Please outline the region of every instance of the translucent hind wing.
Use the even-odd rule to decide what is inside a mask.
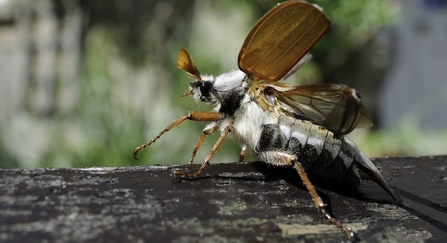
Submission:
[[[276,85],[276,83],[264,85],[264,95],[268,94],[275,97],[279,102],[281,109],[289,115],[300,119],[309,120],[316,124],[320,125],[337,135],[344,135],[350,133],[354,128],[363,127],[368,127],[372,125],[372,121],[355,90],[343,85],[331,84],[325,84],[298,86]]]

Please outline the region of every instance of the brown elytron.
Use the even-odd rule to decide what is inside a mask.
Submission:
[[[291,75],[310,59],[308,52],[329,27],[329,21],[319,7],[305,2],[297,1],[288,1],[276,6],[262,17],[249,33],[239,53],[238,65],[240,69],[214,77],[200,73],[186,50],[182,49],[178,52],[177,67],[183,70],[196,81],[190,83],[189,92],[182,95],[193,97],[196,101],[208,103],[214,111],[193,111],[183,116],[160,132],[154,139],[132,151],[135,158],[140,150],[152,144],[164,134],[186,120],[200,121],[208,123],[193,149],[190,161],[192,163],[197,152],[207,136],[217,131],[222,133],[196,173],[191,174],[184,172],[176,171],[175,176],[184,179],[196,179],[210,162],[213,156],[225,138],[229,136],[241,144],[242,150],[238,160],[242,161],[248,151],[255,153],[262,160],[273,165],[294,167],[311,195],[319,212],[331,222],[352,237],[356,237],[356,231],[342,224],[326,212],[324,203],[318,195],[307,175],[315,175],[344,186],[355,188],[359,186],[362,180],[373,180],[387,192],[392,198],[396,199],[378,170],[370,160],[362,153],[352,141],[343,136],[358,127],[366,127],[372,124],[369,116],[355,91],[343,85],[328,84],[293,86],[281,81]]]
[[[308,3],[293,1],[280,4],[265,14],[255,25],[249,33],[240,51],[238,64],[239,68],[250,76],[256,77],[263,80],[274,81],[278,81],[302,58],[326,31],[329,26],[329,21],[319,9]]]

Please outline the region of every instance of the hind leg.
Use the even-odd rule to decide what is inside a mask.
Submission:
[[[314,187],[310,181],[304,169],[295,156],[284,152],[278,151],[268,151],[259,153],[260,157],[266,162],[279,166],[294,166],[298,173],[301,179],[311,195],[314,202],[318,210],[322,216],[326,218],[332,223],[347,233],[350,238],[357,238],[357,233],[350,227],[344,225],[330,215],[325,209],[325,205],[321,198],[318,195]]]

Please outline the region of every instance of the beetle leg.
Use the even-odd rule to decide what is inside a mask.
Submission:
[[[186,120],[190,120],[204,122],[212,122],[221,119],[222,115],[221,113],[215,112],[193,111],[181,117],[163,130],[154,138],[150,141],[138,147],[133,150],[133,156],[136,160],[137,159],[137,155],[140,150],[145,148],[145,147],[149,146],[157,140],[165,133],[177,126]]]
[[[209,128],[204,129],[202,134],[199,138],[199,139],[196,144],[196,145],[193,150],[192,153],[189,163],[190,164],[192,164],[197,152],[199,148],[202,144],[205,138],[209,135],[216,131],[219,128],[217,127],[219,126],[215,125]]]
[[[271,163],[278,166],[289,166],[293,165],[297,171],[301,179],[308,190],[319,212],[322,216],[326,218],[332,223],[347,233],[349,237],[354,239],[357,238],[357,232],[350,227],[343,224],[334,218],[326,211],[324,202],[322,200],[318,195],[314,187],[308,177],[304,169],[295,156],[284,152],[278,151],[268,151],[260,153],[260,157],[267,162]]]
[[[243,162],[244,159],[247,153],[247,146],[245,145],[243,145],[242,148],[239,159],[239,162]]]
[[[210,162],[211,159],[223,141],[232,129],[232,125],[230,124],[229,124],[222,133],[218,140],[216,142],[208,155],[197,172],[193,174],[185,173],[187,172],[177,171],[175,172],[175,176],[179,177],[181,179],[194,179],[198,177],[198,176],[205,168]]]

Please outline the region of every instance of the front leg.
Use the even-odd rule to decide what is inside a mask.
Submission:
[[[329,221],[341,229],[346,232],[351,239],[357,239],[357,233],[352,228],[341,223],[330,215],[325,209],[325,205],[321,198],[318,195],[314,187],[308,177],[307,174],[301,164],[295,156],[285,152],[277,151],[266,151],[260,153],[259,156],[265,161],[272,164],[279,166],[294,166],[298,173],[301,179],[308,190],[315,204],[317,209],[323,217],[327,218]]]
[[[133,156],[136,160],[137,159],[137,155],[140,150],[145,148],[153,143],[157,140],[165,133],[177,126],[186,120],[190,120],[204,122],[211,122],[216,121],[222,118],[222,114],[217,112],[192,111],[185,115],[180,118],[160,132],[157,136],[150,141],[138,147],[133,150]]]

